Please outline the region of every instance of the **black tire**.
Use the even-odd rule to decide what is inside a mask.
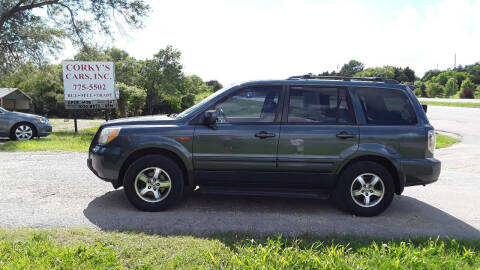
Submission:
[[[389,206],[393,199],[394,193],[394,182],[392,177],[388,170],[383,166],[375,162],[367,161],[360,161],[352,164],[343,170],[339,177],[339,182],[338,182],[333,195],[335,200],[341,208],[348,211],[354,215],[368,217],[375,216],[381,213]],[[383,187],[383,196],[377,196],[375,195],[367,196],[373,200],[368,202],[372,206],[362,206],[361,204],[366,205],[366,196],[362,195],[354,196],[352,191],[364,190],[368,195],[370,191],[382,190]],[[363,175],[362,179],[365,178],[366,185],[374,179],[375,175],[381,179],[377,182],[374,187],[366,188],[360,185],[360,181],[356,178]]]
[[[29,140],[34,138],[37,137],[37,132],[35,126],[32,124],[24,122],[20,123],[18,123],[14,125],[10,131],[10,136],[9,136],[11,140],[19,140],[16,136],[15,131],[16,133],[17,128],[23,125],[30,127],[30,128],[32,131],[32,136]]]
[[[184,183],[183,174],[177,163],[167,157],[160,155],[148,155],[138,159],[130,165],[125,174],[124,181],[124,191],[129,201],[138,209],[144,211],[152,212],[165,210],[181,200],[183,195]],[[166,195],[161,201],[155,202],[148,202],[142,198],[142,196],[136,191],[141,188],[135,188],[135,185],[140,185],[144,183],[136,181],[138,175],[143,171],[153,167],[157,167],[163,170],[169,176],[171,184],[169,192]],[[147,194],[153,196],[153,189],[152,192]],[[152,198],[153,201],[156,198]]]

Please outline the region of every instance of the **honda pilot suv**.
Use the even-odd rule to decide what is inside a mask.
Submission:
[[[358,216],[374,216],[385,210],[393,200],[394,194],[400,195],[406,186],[424,185],[437,181],[442,163],[433,157],[436,139],[434,130],[426,116],[426,106],[422,107],[409,86],[390,79],[371,78],[328,77],[305,75],[282,80],[257,81],[240,84],[220,90],[178,115],[160,115],[121,119],[107,122],[100,127],[89,148],[88,166],[98,177],[112,183],[115,189],[123,186],[127,198],[137,208],[146,211],[159,211],[174,205],[186,194],[194,190],[198,193],[259,196],[271,195],[287,197],[332,198],[344,209]]]

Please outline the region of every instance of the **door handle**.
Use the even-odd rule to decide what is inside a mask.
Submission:
[[[261,131],[257,133],[256,132],[255,137],[262,139],[274,137],[276,136],[275,133],[269,133],[265,131]]]
[[[344,139],[353,138],[357,136],[354,134],[350,134],[347,132],[345,131],[343,131],[339,133],[335,136],[338,138]]]

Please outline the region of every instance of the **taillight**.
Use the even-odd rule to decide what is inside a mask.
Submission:
[[[436,137],[435,130],[429,130],[428,133],[428,147],[429,151],[433,154],[436,146]]]

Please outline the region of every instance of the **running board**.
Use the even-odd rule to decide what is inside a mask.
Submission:
[[[243,196],[266,197],[298,198],[318,199],[325,200],[330,197],[330,190],[314,189],[277,189],[255,188],[238,188],[215,186],[200,186],[195,192],[206,195],[220,195]]]

